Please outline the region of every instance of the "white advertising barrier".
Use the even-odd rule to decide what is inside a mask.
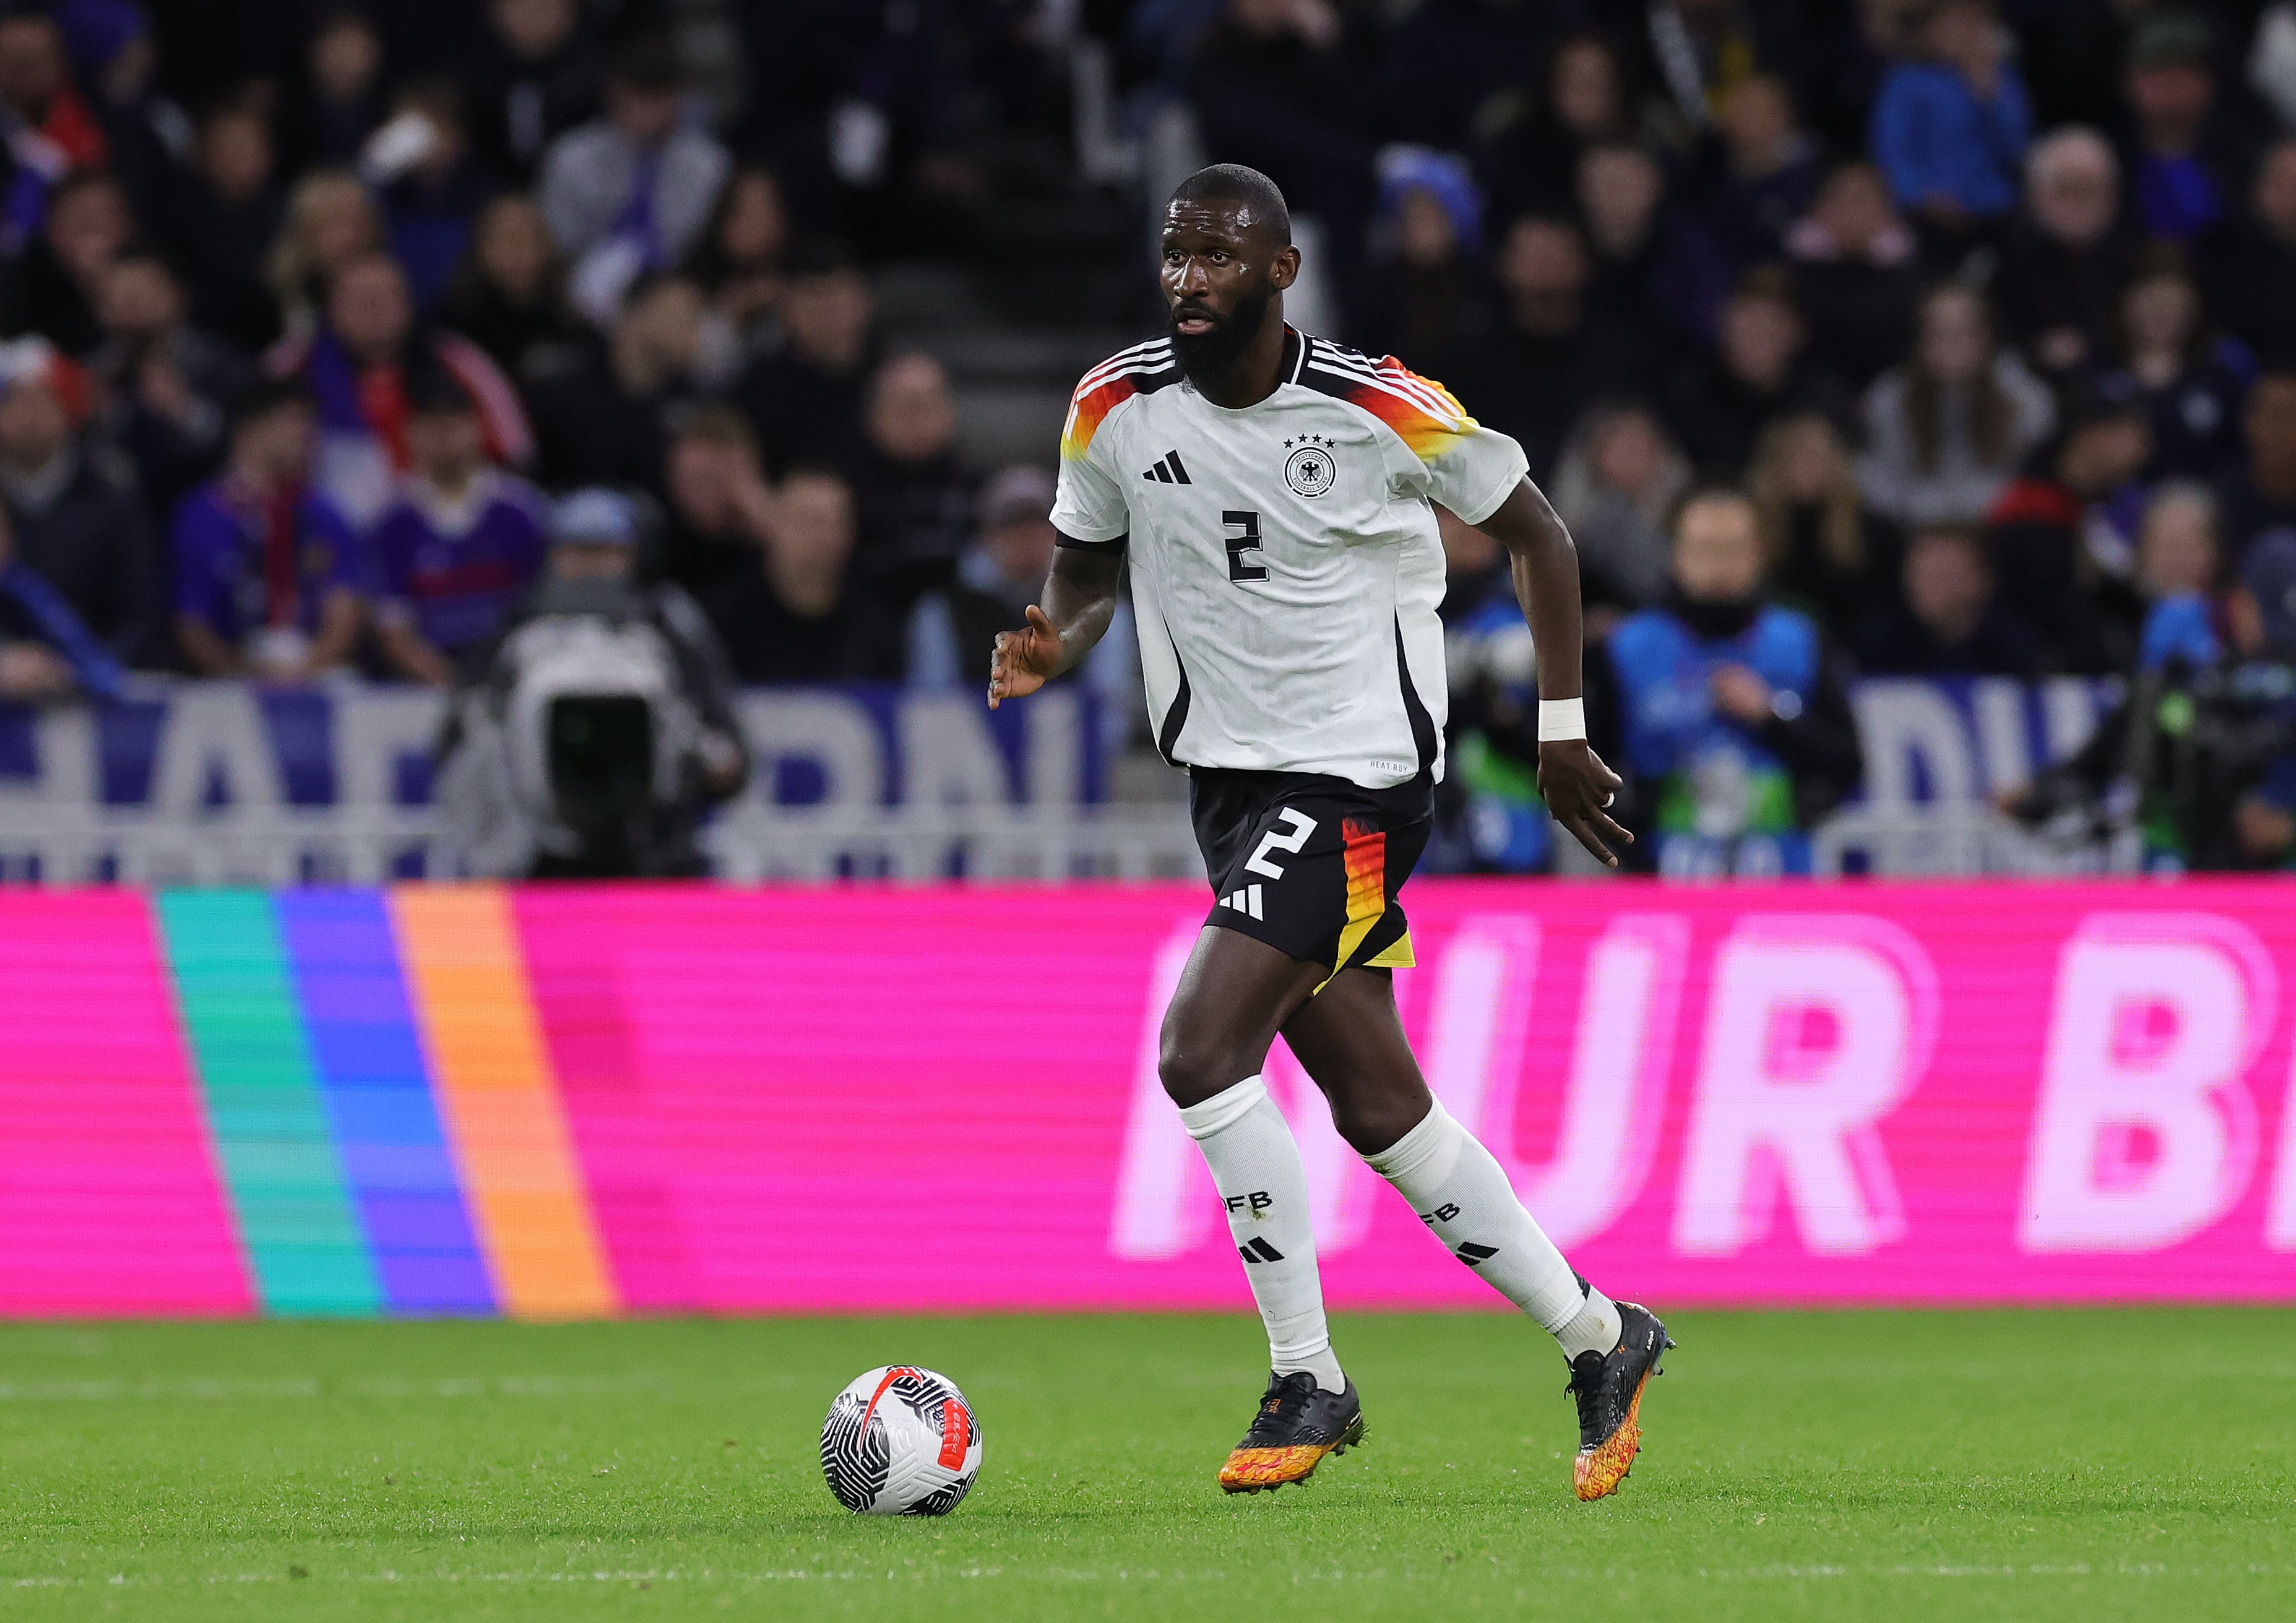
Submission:
[[[0,707],[0,877],[52,881],[293,883],[438,876],[448,866],[433,844],[430,758],[445,702],[429,691],[342,679],[305,689],[139,677],[124,702],[101,709]],[[745,793],[719,815],[708,837],[720,874],[732,880],[863,875],[1062,878],[1193,874],[1197,860],[1184,817],[1168,807],[1128,809],[1108,804],[1107,726],[1091,695],[1060,689],[989,713],[975,695],[856,687],[753,691],[739,700],[740,717],[759,765]],[[2061,679],[2031,685],[2005,681],[1868,681],[1853,696],[1868,764],[1866,794],[1817,834],[1821,867],[1894,873],[2063,870],[2111,865],[2108,853],[2051,851],[1990,812],[1989,797],[2070,752],[2089,735],[2112,690],[2091,680]]]

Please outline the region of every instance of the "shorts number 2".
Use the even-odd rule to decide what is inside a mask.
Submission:
[[[1264,835],[1253,855],[1245,865],[1245,871],[1272,879],[1282,879],[1284,869],[1266,859],[1271,851],[1297,854],[1317,825],[1315,820],[1294,809],[1286,807],[1279,813],[1279,820],[1288,825],[1289,832],[1272,829]]]

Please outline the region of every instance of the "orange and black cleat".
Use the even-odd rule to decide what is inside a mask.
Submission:
[[[1307,1480],[1327,1455],[1340,1455],[1364,1439],[1365,1427],[1357,1396],[1351,1380],[1339,1394],[1318,1388],[1312,1372],[1272,1376],[1259,1412],[1244,1439],[1230,1455],[1218,1479],[1225,1493],[1255,1493]]]
[[[1619,1344],[1607,1354],[1584,1351],[1572,1362],[1568,1390],[1577,1400],[1582,1437],[1573,1467],[1575,1493],[1580,1501],[1593,1501],[1613,1493],[1628,1474],[1640,1447],[1639,1406],[1649,1379],[1658,1373],[1660,1355],[1674,1345],[1661,1323],[1640,1305],[1620,1302],[1622,1332]]]

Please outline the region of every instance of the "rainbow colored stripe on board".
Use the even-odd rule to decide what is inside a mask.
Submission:
[[[618,1309],[527,979],[508,891],[492,887],[439,886],[395,891],[164,891],[152,898],[154,920],[231,1218],[247,1262],[254,1307],[288,1316],[492,1315],[546,1318],[608,1315]]]

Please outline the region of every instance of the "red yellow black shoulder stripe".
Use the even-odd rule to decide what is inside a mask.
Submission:
[[[1442,456],[1454,442],[1479,426],[1442,384],[1413,373],[1393,356],[1374,360],[1320,338],[1313,340],[1299,380],[1302,385],[1340,398],[1372,414],[1395,431],[1421,460],[1431,462]]]
[[[1152,340],[1124,350],[1087,372],[1076,388],[1062,432],[1061,450],[1064,460],[1084,456],[1100,426],[1119,404],[1137,394],[1149,393],[1178,381],[1179,373],[1168,339]]]

